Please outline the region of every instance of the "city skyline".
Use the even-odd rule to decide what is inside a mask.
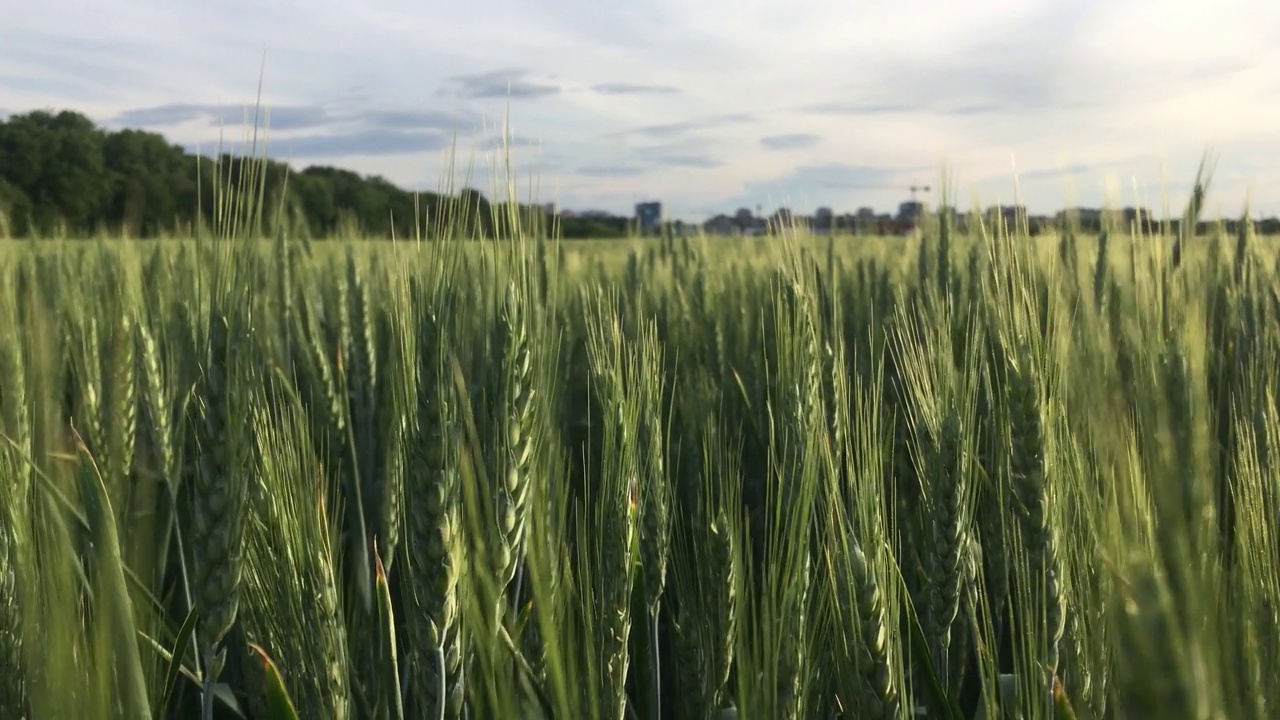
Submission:
[[[939,2],[804,3],[787,7],[716,0],[692,6],[662,0],[564,5],[504,0],[480,8],[454,5],[430,9],[397,0],[355,10],[338,2],[256,4],[235,0],[180,6],[133,0],[102,6],[83,0],[17,6],[0,29],[0,115],[42,108],[74,108],[107,128],[134,127],[155,131],[190,149],[211,152],[223,120],[230,140],[239,138],[244,110],[252,107],[265,57],[264,102],[270,111],[271,155],[299,167],[320,163],[383,176],[404,187],[434,191],[445,172],[444,153],[457,136],[460,166],[501,145],[499,126],[509,116],[520,198],[625,215],[643,200],[660,199],[668,216],[695,222],[742,207],[788,207],[805,214],[819,207],[897,207],[913,185],[930,184],[937,203],[941,168],[949,168],[957,206],[1013,204],[1016,171],[1020,202],[1038,214],[1073,206],[1131,206],[1180,208],[1206,146],[1217,158],[1208,214],[1238,215],[1247,200],[1256,214],[1280,214],[1280,143],[1269,122],[1280,110],[1280,8],[1239,1],[1215,5],[984,0],[960,8]],[[492,171],[480,156],[470,184],[489,193]]]

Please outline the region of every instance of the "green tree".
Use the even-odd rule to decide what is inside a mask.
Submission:
[[[88,231],[103,218],[102,209],[109,191],[103,156],[104,134],[85,116],[69,111],[54,114],[47,111],[36,111],[23,115],[12,116],[0,126],[0,166],[3,178],[25,194],[31,203],[32,229],[48,232],[61,220],[73,231]]]
[[[198,223],[209,225],[215,214],[215,188],[244,188],[248,172],[260,173],[265,202],[261,231],[270,232],[278,220],[296,228],[300,222],[312,238],[333,237],[355,226],[362,235],[415,237],[415,220],[429,237],[438,232],[452,232],[467,236],[511,233],[507,211],[496,212],[480,191],[468,188],[451,198],[432,193],[415,194],[379,176],[364,177],[349,170],[319,165],[296,172],[276,160],[263,163],[230,154],[212,158],[195,156],[155,133],[132,129],[109,132],[98,129],[88,117],[71,111],[52,112],[41,110],[0,120],[0,208],[12,233],[21,236],[48,234],[63,222],[72,233],[85,234],[103,229],[120,230],[132,236],[149,237],[171,232],[185,232]],[[547,227],[539,207],[520,206],[519,221],[525,229]],[[604,225],[578,229],[605,232]]]

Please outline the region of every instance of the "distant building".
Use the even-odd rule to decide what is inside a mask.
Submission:
[[[750,236],[764,235],[766,228],[765,220],[756,216],[750,208],[739,208],[734,214],[733,219],[738,231],[743,235]]]
[[[919,229],[921,220],[928,216],[951,219],[954,230],[963,235],[981,227],[989,232],[998,222],[1014,229],[1027,228],[1032,235],[1077,223],[1081,232],[1096,233],[1104,226],[1123,230],[1135,224],[1145,232],[1159,232],[1161,222],[1149,208],[1135,207],[1100,208],[1069,207],[1053,214],[1044,213],[1032,214],[1025,205],[998,205],[966,212],[949,205],[932,208],[926,203],[912,200],[898,204],[896,214],[864,206],[853,212],[838,212],[829,207],[820,207],[810,216],[801,216],[784,207],[766,214],[761,206],[739,208],[730,214],[717,214],[701,222],[683,223],[664,214],[662,203],[655,201],[636,203],[634,218],[599,210],[576,210],[561,208],[550,202],[540,208],[563,219],[596,220],[620,231],[629,227],[644,234],[668,232],[675,236],[702,231],[710,235],[726,237],[747,237],[765,235],[794,227],[811,229],[815,234],[906,235]],[[1257,229],[1268,234],[1280,232],[1280,220],[1270,219]]]
[[[738,229],[735,224],[734,219],[726,215],[721,214],[708,219],[703,225],[704,232],[709,235],[719,235],[724,236],[733,235]]]
[[[815,213],[812,226],[814,232],[818,234],[825,234],[830,233],[835,229],[834,214],[832,209],[828,207],[819,207]]]
[[[1080,207],[1072,207],[1058,212],[1055,219],[1060,223],[1065,224],[1073,222],[1077,223],[1083,227],[1096,228],[1100,225],[1102,218],[1102,212],[1100,209]]]
[[[1021,205],[1002,205],[988,208],[986,215],[986,220],[990,225],[994,226],[997,221],[1001,222],[1006,226],[1012,228],[1016,228],[1021,221],[1027,217],[1027,210],[1025,206]]]
[[[849,216],[849,229],[854,233],[858,235],[876,234],[880,224],[880,219],[873,208],[864,206],[859,208],[854,215]]]
[[[662,206],[660,202],[646,202],[635,205],[635,216],[641,233],[655,232],[660,229],[662,220]]]
[[[905,223],[913,223],[924,214],[924,207],[923,203],[913,200],[900,203],[897,221]]]
[[[791,209],[784,207],[780,207],[772,214],[768,220],[768,224],[773,232],[781,232],[790,228],[793,222],[793,215]]]
[[[1117,212],[1113,211],[1113,215],[1119,215],[1121,219],[1121,223],[1114,223],[1123,227],[1128,227],[1136,224],[1140,231],[1149,233],[1157,230],[1158,224],[1150,211],[1146,208],[1127,207]]]
[[[1125,207],[1122,212],[1126,222],[1140,221],[1149,224],[1152,220],[1152,214],[1147,208],[1141,208]]]

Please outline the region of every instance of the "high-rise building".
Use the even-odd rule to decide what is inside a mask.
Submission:
[[[660,202],[652,201],[650,202],[638,203],[635,207],[635,214],[640,233],[653,232],[659,230],[661,226],[662,216],[662,206]]]
[[[813,220],[813,228],[814,232],[821,234],[833,232],[834,226],[834,214],[832,209],[828,207],[819,207],[816,211]]]
[[[898,221],[906,223],[913,223],[921,217],[924,213],[924,207],[923,203],[913,200],[899,203]]]

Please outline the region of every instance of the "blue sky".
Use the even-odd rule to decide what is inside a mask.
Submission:
[[[52,0],[7,8],[0,32],[0,114],[45,107],[78,109],[108,127],[142,127],[211,151],[220,133],[237,142],[255,95],[265,52],[264,99],[270,110],[270,153],[298,165],[327,164],[380,174],[405,187],[438,188],[447,171],[447,149],[457,137],[459,176],[473,163],[471,184],[488,192],[502,174],[499,137],[508,114],[517,186],[522,198],[629,213],[637,200],[662,199],[670,216],[697,219],[741,207],[895,208],[912,184],[938,185],[940,170],[949,167],[960,204],[1012,202],[1015,190],[1034,211],[1105,202],[1181,207],[1202,152],[1211,147],[1218,161],[1209,211],[1237,215],[1248,196],[1256,213],[1280,211],[1280,4],[1247,1],[1033,0],[899,0],[758,2],[754,0],[491,0],[474,4],[393,0],[206,0]]]

